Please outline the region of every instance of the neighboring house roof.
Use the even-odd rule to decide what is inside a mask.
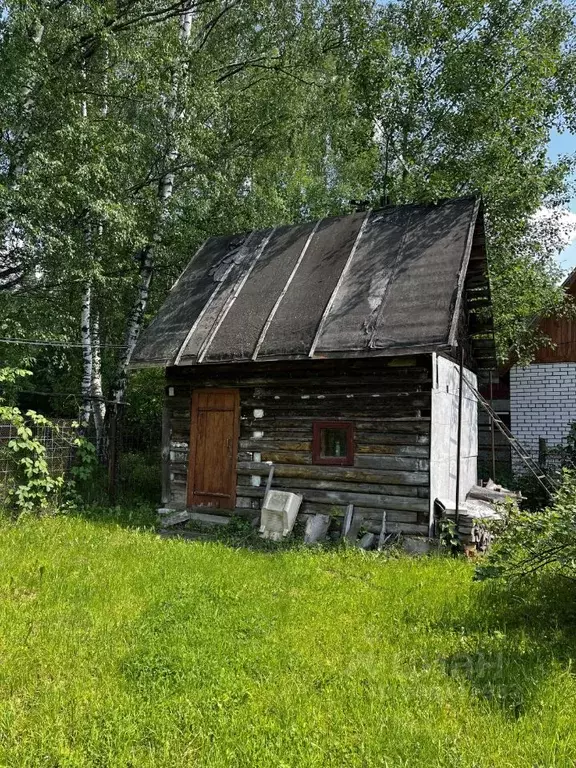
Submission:
[[[563,282],[562,287],[565,288],[566,292],[575,295],[576,281],[576,268],[571,271]]]
[[[544,345],[538,349],[534,357],[534,362],[543,363],[576,362],[576,320],[572,315],[560,315],[537,319],[535,322],[541,332],[545,334],[552,341],[552,346]],[[567,277],[562,285],[566,295],[576,299],[576,270],[573,270]]]
[[[480,202],[473,198],[463,198],[432,205],[404,205],[234,236],[212,237],[202,245],[180,277],[154,320],[142,335],[133,356],[131,365],[176,365],[330,357],[364,357],[425,352],[454,347],[461,332],[466,277],[475,272],[473,291],[484,309],[490,314]],[[482,339],[493,359],[493,339]],[[475,231],[479,244],[472,246]]]

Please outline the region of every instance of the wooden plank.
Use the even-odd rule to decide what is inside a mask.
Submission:
[[[335,408],[344,413],[355,414],[366,414],[369,418],[375,410],[381,409],[383,417],[411,409],[430,408],[430,395],[418,393],[400,393],[384,397],[362,398],[355,400],[344,398],[336,404],[326,397],[318,398],[301,399],[296,402],[287,403],[277,399],[264,401],[252,398],[242,398],[242,409],[252,409],[263,408],[265,412],[276,414],[285,415],[288,408],[295,409],[300,414],[322,412],[334,415]]]
[[[365,444],[357,444],[355,450],[357,454],[381,455],[385,456],[389,455],[398,456],[403,456],[415,458],[429,458],[429,446],[420,446],[416,445],[408,446],[403,445]]]
[[[255,451],[259,452],[266,451],[312,452],[312,440],[304,441],[272,440],[265,441],[264,439],[241,439],[239,445],[240,450],[245,451]]]
[[[366,470],[355,467],[339,467],[312,465],[308,466],[300,465],[278,464],[275,468],[276,477],[310,479],[339,480],[344,481],[416,486],[429,486],[429,473],[422,471],[414,472],[410,471]],[[262,475],[267,474],[268,465],[256,462],[239,462],[238,467],[238,474]]]
[[[354,504],[355,506],[405,510],[429,512],[429,504],[427,500],[413,497],[392,496],[375,494],[367,494],[339,491],[322,491],[301,489],[301,493],[305,500],[337,505],[348,504]],[[242,486],[237,489],[238,495],[242,494],[242,497],[263,498],[264,488],[250,488]],[[290,484],[283,485],[277,484],[276,489],[290,491]]]
[[[395,456],[386,456],[356,455],[354,463],[354,466],[363,469],[392,470],[405,470],[411,472],[419,471],[424,472],[429,472],[429,460]]]
[[[310,452],[269,451],[265,450],[262,453],[262,461],[266,462],[270,461],[276,464],[277,463],[300,465],[312,464],[312,456]]]
[[[384,399],[402,396],[428,396],[431,381],[422,382],[404,381],[394,378],[384,383],[379,377],[373,381],[365,377],[354,384],[346,380],[327,383],[318,383],[310,382],[306,385],[294,386],[280,386],[267,388],[257,387],[243,393],[243,399],[253,399],[259,402],[264,401],[274,402],[278,400],[286,402],[297,403],[325,399],[337,402],[343,399],[362,400],[366,398]]]
[[[299,491],[298,489],[337,491],[368,493],[388,495],[397,495],[413,497],[418,497],[418,488],[405,485],[400,485],[368,483],[343,482],[334,480],[296,479],[292,478],[288,481],[284,481],[284,485],[290,485],[290,488]],[[239,485],[247,486],[251,486],[250,476],[239,475]]]
[[[379,416],[372,413],[369,418],[354,416],[355,429],[359,432],[373,433],[377,432],[381,434],[391,433],[402,434],[430,434],[430,416],[425,416],[407,417],[409,416],[393,417],[389,415]],[[311,429],[314,419],[311,414],[303,415],[292,413],[289,418],[279,416],[273,419],[265,414],[263,418],[254,418],[252,414],[243,413],[241,423],[243,428],[264,431],[272,429],[290,432],[294,430],[299,431]]]
[[[348,535],[351,527],[354,514],[354,508],[353,504],[348,504],[346,510],[343,520],[342,525],[341,534],[342,538],[346,538]]]
[[[170,500],[170,454],[171,432],[170,414],[167,407],[164,406],[162,412],[161,454],[161,502],[163,506],[167,505]]]
[[[378,536],[377,551],[382,551],[384,544],[386,533],[386,524],[387,520],[386,511],[383,511],[380,529]]]
[[[179,511],[171,515],[167,516],[162,519],[162,524],[164,528],[167,528],[184,523],[191,519],[191,512],[187,510]]]

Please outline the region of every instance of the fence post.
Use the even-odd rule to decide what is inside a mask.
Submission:
[[[164,406],[162,413],[161,455],[162,478],[161,501],[163,507],[167,506],[170,501],[170,423],[170,413],[168,407]]]
[[[110,506],[115,506],[116,502],[117,478],[117,450],[118,446],[117,442],[118,432],[118,419],[119,403],[110,403],[110,409],[109,432],[108,459],[108,498]]]
[[[539,437],[538,458],[538,463],[542,470],[546,470],[548,449],[547,448],[547,442],[545,438]]]

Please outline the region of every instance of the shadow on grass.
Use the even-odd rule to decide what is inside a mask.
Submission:
[[[109,526],[116,525],[126,528],[143,529],[148,531],[156,529],[157,514],[156,509],[152,504],[140,501],[139,503],[122,505],[112,507],[101,505],[83,505],[74,510],[70,515],[95,523]]]
[[[440,624],[442,629],[448,629],[460,635],[462,650],[442,659],[447,675],[466,682],[475,696],[494,705],[509,718],[517,718],[527,712],[539,699],[539,689],[555,669],[569,669],[576,654],[576,583],[554,574],[541,574],[528,580],[507,585],[499,581],[478,584],[473,598],[460,613],[457,607]]]

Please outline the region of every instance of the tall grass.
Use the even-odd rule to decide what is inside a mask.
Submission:
[[[569,666],[575,645],[568,630],[531,591],[512,595],[472,582],[472,568],[460,559],[386,559],[363,552],[292,550],[271,554],[216,544],[161,540],[151,532],[77,518],[58,517],[0,525],[0,766],[116,767],[253,766],[303,768],[355,766],[419,767],[570,766],[576,761],[576,685]]]

